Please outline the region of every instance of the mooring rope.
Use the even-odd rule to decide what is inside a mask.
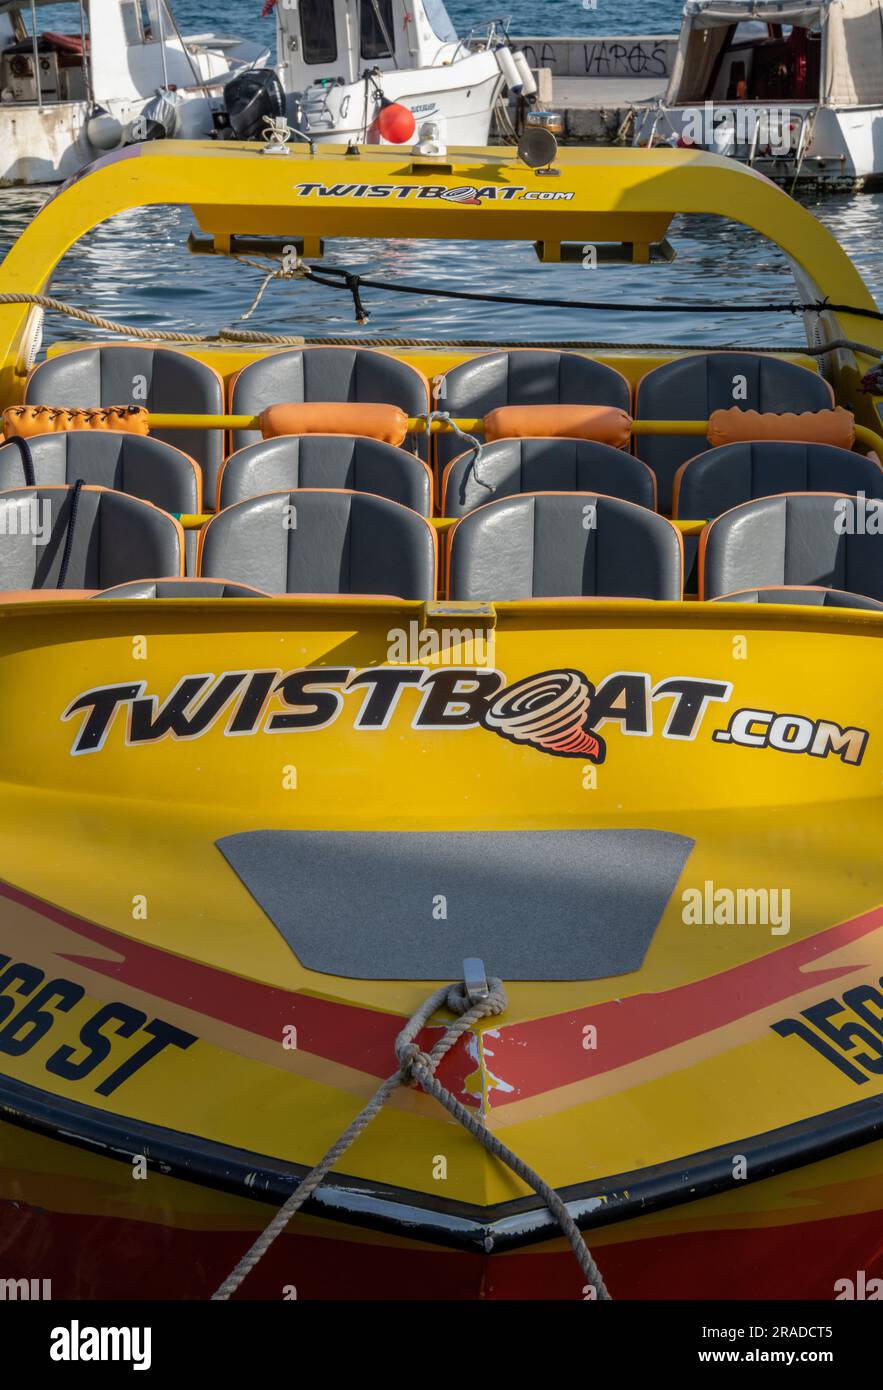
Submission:
[[[541,1198],[558,1223],[570,1245],[587,1282],[599,1301],[612,1298],[576,1223],[557,1192],[484,1126],[477,1114],[464,1106],[436,1079],[435,1070],[444,1056],[478,1020],[503,1013],[508,1001],[501,980],[490,977],[487,995],[473,1002],[462,984],[440,987],[414,1013],[396,1039],[395,1052],[400,1068],[384,1081],[367,1104],[318,1163],[292,1193],[212,1297],[212,1301],[229,1300],[344,1153],[373,1120],[400,1086],[419,1086],[442,1105],[493,1156],[503,1163]],[[441,1007],[459,1016],[427,1054],[418,1047],[415,1038]]]
[[[879,360],[883,355],[879,347],[844,338],[837,338],[821,346],[802,344],[765,345],[728,343],[627,342],[612,340],[554,339],[425,339],[401,336],[371,338],[370,346],[379,348],[452,349],[485,348],[492,351],[510,348],[542,348],[629,352],[650,351],[694,353],[720,351],[763,353],[769,352],[821,356],[837,350],[849,350]],[[24,304],[55,312],[120,336],[145,340],[197,345],[212,345],[225,342],[273,346],[351,346],[365,342],[346,335],[307,338],[302,335],[283,335],[224,327],[211,334],[196,334],[173,330],[148,329],[111,320],[48,296],[9,292],[0,294],[0,305]],[[284,272],[280,278],[302,278],[291,272]],[[280,277],[280,271],[270,272],[268,281]],[[827,309],[836,311],[844,306],[826,305]]]

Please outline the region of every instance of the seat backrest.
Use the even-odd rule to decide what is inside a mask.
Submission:
[[[461,600],[514,600],[538,597],[599,596],[679,600],[682,596],[683,552],[679,531],[672,523],[645,508],[620,499],[585,493],[537,493],[517,496],[486,504],[459,520],[452,529],[449,542],[449,598]]]
[[[95,594],[94,598],[107,599],[155,599],[178,598],[198,599],[207,598],[244,598],[269,597],[264,591],[247,586],[231,583],[221,579],[182,578],[178,579],[144,579],[118,585]]]
[[[25,403],[90,408],[132,404],[163,413],[220,414],[224,409],[224,381],[214,369],[176,349],[131,345],[107,345],[75,349],[42,362],[30,375],[25,392]],[[176,447],[194,459],[202,469],[204,497],[215,497],[217,476],[223,455],[223,432],[218,430],[155,430],[151,436]]]
[[[806,493],[771,496],[744,503],[710,522],[702,532],[699,548],[699,597],[711,598],[747,589],[790,586],[821,586],[883,600],[883,503],[824,493]]]
[[[674,479],[673,514],[682,519],[710,519],[744,502],[760,497],[789,492],[834,491],[852,494],[864,492],[867,497],[883,498],[883,467],[874,459],[830,445],[798,442],[756,441],[735,443],[707,450],[681,465]]]
[[[791,586],[744,590],[718,596],[710,602],[729,602],[755,604],[784,604],[883,611],[883,601],[873,599],[866,596],[848,593],[840,590],[809,586]]]
[[[445,470],[442,487],[444,516],[461,516],[490,501],[522,493],[549,491],[591,492],[620,498],[654,510],[656,480],[647,465],[623,451],[606,444],[569,438],[523,438],[494,441],[483,446],[479,457],[472,449],[456,458]]]
[[[630,385],[626,378],[609,366],[578,353],[547,349],[515,349],[484,354],[454,367],[444,377],[439,390],[438,407],[455,417],[483,417],[492,410],[509,405],[606,405],[630,411]],[[436,435],[437,458],[440,465],[445,465],[463,451],[463,441],[450,432]]]
[[[71,484],[79,479],[88,484],[121,491],[151,502],[169,512],[194,513],[202,511],[201,472],[193,460],[176,448],[158,439],[114,431],[85,430],[54,433],[30,437],[27,441],[33,460],[36,486]],[[13,442],[0,446],[0,490],[23,486],[26,482],[21,447]]]
[[[425,518],[395,502],[368,493],[301,489],[276,492],[245,500],[216,514],[201,531],[199,575],[252,585],[271,593],[368,594],[427,600],[435,596],[436,542],[434,529]]]
[[[282,436],[247,446],[229,457],[221,470],[217,506],[219,510],[260,493],[298,488],[341,489],[369,492],[400,503],[425,516],[430,515],[432,503],[432,478],[428,466],[408,451],[372,438],[337,435]]]
[[[88,485],[79,490],[74,514],[75,487],[50,486],[16,489],[0,493],[0,589],[9,590],[56,588],[69,531],[72,535],[65,587],[72,589],[103,589],[129,580],[158,575],[179,576],[183,573],[183,532],[177,520],[150,503],[115,491]]]
[[[636,420],[706,420],[714,410],[732,408],[777,413],[812,411],[831,408],[835,401],[830,387],[821,376],[803,366],[771,356],[749,353],[716,352],[684,356],[650,371],[637,385],[634,415]],[[635,453],[657,473],[659,510],[667,514],[671,512],[673,478],[680,465],[701,451],[701,442],[694,436],[655,437],[635,435]]]
[[[424,414],[429,408],[428,384],[422,374],[411,366],[385,353],[368,348],[304,347],[270,354],[246,366],[233,380],[231,391],[231,413],[256,415],[272,404],[314,402],[318,403],[359,402],[381,403],[399,406],[410,416]],[[261,439],[260,431],[233,431],[233,446],[236,450]],[[335,415],[329,411],[328,429],[333,429]]]

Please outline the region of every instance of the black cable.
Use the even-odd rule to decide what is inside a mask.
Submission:
[[[340,277],[342,283],[338,284],[333,280],[328,279],[314,273],[311,266],[308,270],[308,278],[324,286],[334,289],[347,289],[352,294],[355,314],[357,323],[364,324],[369,321],[369,313],[365,308],[359,293],[360,284],[364,283],[359,276],[345,270],[340,269],[320,267],[321,270],[332,269],[334,273]]]
[[[34,487],[36,483],[33,455],[28,441],[24,437],[17,435],[12,435],[7,442],[18,446],[20,454],[25,483],[26,487]]]
[[[321,264],[305,267],[308,278],[332,288],[349,290],[353,295],[358,312],[368,317],[358,297],[360,287],[417,295],[492,303],[580,310],[675,313],[786,313],[796,314],[825,311],[838,312],[883,321],[883,312],[847,305],[818,301],[806,304],[792,301],[757,305],[738,305],[703,302],[666,304],[542,299],[524,296],[491,294],[420,286],[406,285],[363,277],[341,268]]]
[[[71,556],[77,515],[80,496],[84,483],[82,479],[77,479],[72,489],[64,549],[58,576],[56,587],[60,589],[64,588]]]

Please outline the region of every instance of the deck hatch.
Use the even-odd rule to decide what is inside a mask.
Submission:
[[[481,956],[491,972],[506,980],[587,980],[629,973],[640,968],[656,928],[694,845],[692,838],[644,828],[582,830],[438,832],[254,831],[226,837],[216,843],[228,863],[307,969],[350,978],[420,980],[459,978],[465,956]]]

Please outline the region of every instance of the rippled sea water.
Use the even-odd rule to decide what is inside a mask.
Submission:
[[[785,259],[773,245],[729,222],[695,218],[675,220],[669,235],[679,255],[674,265],[586,271],[577,266],[540,266],[529,246],[346,240],[330,243],[326,260],[366,274],[413,284],[557,298],[604,300],[610,312],[472,304],[370,290],[364,293],[371,315],[367,329],[354,325],[350,296],[295,282],[271,285],[247,325],[263,331],[317,336],[386,335],[438,338],[477,337],[498,340],[585,338],[615,342],[670,341],[689,343],[736,341],[757,346],[803,342],[801,324],[790,315],[721,315],[712,307],[704,314],[625,312],[623,301],[646,305],[700,299],[709,303],[762,304],[792,297],[793,286]],[[90,233],[62,260],[51,285],[53,295],[126,323],[203,332],[235,323],[251,302],[262,278],[258,271],[230,262],[192,257],[185,247],[192,220],[185,210],[159,208],[123,214]],[[576,0],[554,0],[541,6],[517,0],[505,8],[515,33],[572,34],[674,33],[679,23],[679,0],[637,0],[629,5],[602,0],[591,10]],[[883,303],[883,194],[821,196],[804,201],[849,252],[879,301]],[[273,20],[260,18],[260,0],[230,0],[219,23],[209,0],[172,0],[183,32],[218,28],[273,45]],[[52,190],[0,190],[0,254],[4,251]],[[452,0],[449,9],[461,33],[498,15],[498,7]],[[85,336],[82,327],[50,315],[45,340]]]

